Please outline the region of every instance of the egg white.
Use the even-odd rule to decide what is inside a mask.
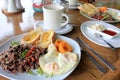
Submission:
[[[77,65],[78,59],[78,55],[75,53],[71,52],[67,52],[63,54],[64,53],[59,53],[56,48],[54,44],[50,44],[48,47],[48,53],[44,55],[39,58],[39,63],[41,68],[45,73],[50,74],[58,75],[63,74],[67,72],[73,68],[73,67]]]

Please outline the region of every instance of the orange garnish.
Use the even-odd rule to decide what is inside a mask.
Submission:
[[[104,7],[100,7],[99,9],[102,13],[103,12],[107,11],[107,7],[105,5]]]
[[[59,52],[63,53],[67,52],[71,52],[72,50],[72,46],[68,43],[62,40],[58,39],[57,41],[56,39],[55,45],[57,48]]]

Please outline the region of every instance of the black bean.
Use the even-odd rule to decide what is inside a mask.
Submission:
[[[7,56],[9,55],[5,55],[5,58],[9,57]]]
[[[35,62],[32,62],[33,69],[37,68],[35,66]]]
[[[20,59],[20,56],[17,56],[18,59]]]
[[[16,47],[21,48],[21,46],[19,45]]]
[[[25,72],[26,70],[23,65],[22,67],[22,71]]]
[[[13,47],[11,46],[8,48],[11,49]]]
[[[10,52],[13,52],[13,49],[11,49]]]
[[[9,71],[13,71],[15,69],[12,68],[8,68]]]
[[[17,65],[19,62],[20,61],[17,61],[13,62]]]
[[[47,50],[49,49],[45,48],[43,53],[47,54],[46,53],[49,51]]]
[[[14,63],[12,60],[9,64],[13,65]]]

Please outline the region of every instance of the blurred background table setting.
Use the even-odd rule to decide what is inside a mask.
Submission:
[[[57,77],[53,75],[46,77],[36,74],[38,75],[33,75],[26,73],[22,73],[18,74],[8,73],[1,68],[1,66],[0,67],[0,80],[5,80],[14,79],[23,80],[27,79],[34,80],[32,79],[41,80],[54,80],[59,79],[63,80],[119,80],[120,78],[120,45],[120,1],[118,0],[113,0],[115,1],[109,0],[57,0],[1,0],[0,3],[0,10],[1,8],[0,15],[1,20],[0,23],[0,54],[4,50],[10,45],[10,41],[16,41],[14,40],[20,41],[24,34],[28,33],[31,31],[38,30],[36,31],[41,31],[41,34],[45,33],[46,37],[43,36],[45,40],[46,40],[51,37],[48,33],[47,31],[52,30],[54,31],[57,36],[57,38],[65,40],[68,43],[73,47],[73,52],[76,53],[73,58],[74,59],[71,59],[72,55],[72,51],[71,54],[70,60],[67,61],[65,56],[63,59],[63,56],[58,59],[62,58],[61,62],[65,60],[68,62],[71,60],[76,61],[76,58],[74,58],[77,54],[77,61],[74,66],[73,64],[74,67],[64,74],[58,75],[58,78]],[[116,49],[111,49],[109,45],[104,42],[104,40],[111,44]],[[102,36],[103,40],[95,36],[95,32]],[[67,66],[71,67],[69,63],[67,63]],[[61,67],[60,67],[62,71],[65,68]],[[107,18],[103,16],[107,14]],[[55,57],[55,53],[54,55],[50,57]],[[66,66],[63,62],[62,64]],[[65,71],[68,70],[67,68]],[[108,31],[110,32],[105,32]],[[55,40],[50,40],[53,41]],[[1,56],[0,59],[1,61]],[[26,75],[28,76],[23,76]]]

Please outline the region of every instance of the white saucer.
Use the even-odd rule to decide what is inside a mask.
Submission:
[[[77,8],[80,4],[81,3],[77,3],[77,5],[69,5],[69,9],[77,9]]]
[[[63,27],[59,30],[56,30],[55,33],[58,34],[64,34],[68,33],[73,30],[73,25],[71,24],[69,24]],[[42,21],[38,21],[40,22],[36,22],[34,25],[34,29],[39,28],[37,27],[42,27],[43,30],[47,30],[44,26],[44,22]]]

